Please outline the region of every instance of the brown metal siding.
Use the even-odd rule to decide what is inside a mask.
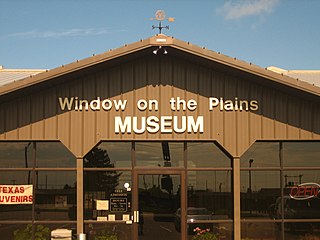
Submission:
[[[19,137],[19,130],[18,126],[19,122],[17,121],[19,120],[18,113],[18,105],[17,101],[10,101],[8,105],[4,107],[6,111],[5,114],[6,119],[5,120],[6,125],[5,126],[6,132],[7,130],[5,137],[7,139],[17,139],[23,138],[23,136],[20,136],[20,138]]]
[[[58,139],[63,142],[65,146],[67,146],[70,150],[70,131],[71,121],[70,116],[71,118],[71,112],[62,112],[60,108],[57,105],[57,116],[56,114],[57,122],[57,129],[58,135],[57,139]],[[57,97],[70,96],[70,88],[69,84],[64,84],[57,88]],[[58,105],[58,101],[57,98],[54,102]],[[75,154],[76,156],[75,152],[71,151]]]
[[[24,138],[30,138],[31,136],[31,116],[30,112],[31,106],[30,97],[28,96],[27,96],[20,98],[18,101],[18,111],[19,115],[18,119],[19,133],[19,139]]]
[[[96,126],[95,128],[97,132],[96,133],[96,141],[100,140],[104,136],[108,136],[108,131],[110,124],[108,120],[110,116],[109,112],[98,111],[97,113],[96,111]],[[101,97],[101,99],[109,98],[110,97],[109,90],[109,79],[107,75],[103,72],[102,74],[101,72],[96,74],[96,94]]]
[[[5,106],[4,104],[0,104],[0,134],[1,132],[0,136],[0,140],[4,139],[5,137],[5,133],[4,135],[5,131],[6,120],[5,113]]]
[[[170,92],[172,93],[172,97],[176,97],[179,96],[184,99],[186,99],[186,86],[187,84],[185,80],[186,78],[186,69],[185,69],[183,64],[179,61],[174,61],[173,71],[172,78],[172,89]],[[172,115],[174,115],[178,117],[179,118],[185,114],[181,111],[172,111]],[[184,139],[188,139],[187,133],[179,134],[176,138]],[[173,134],[172,136],[172,140],[174,138]]]
[[[239,149],[246,149],[250,143],[250,128],[251,128],[249,120],[250,114],[249,112],[243,112],[239,113],[236,113],[236,123],[237,145],[237,154],[239,154]],[[250,95],[250,85],[248,82],[244,81],[237,81],[237,91],[236,96],[240,99],[246,99],[251,98]]]
[[[121,80],[123,92],[121,100],[127,100],[127,107],[126,114],[129,116],[135,116],[135,106],[134,102],[135,96],[134,98],[135,92],[134,88],[135,80],[135,69],[133,63],[129,63],[121,68],[122,75],[122,79]],[[127,135],[122,137],[124,138],[122,139],[128,139],[131,137]],[[123,117],[124,115],[121,111],[120,115]]]
[[[275,119],[278,119],[278,121],[275,121],[275,137],[278,138],[283,139],[287,138],[287,125],[286,123],[288,119],[287,109],[288,103],[287,95],[277,94],[275,97],[275,103],[276,101],[275,108]]]
[[[31,136],[33,139],[37,139],[41,140],[44,139],[44,125],[45,121],[43,120],[44,118],[44,98],[45,94],[38,93],[31,97]]]
[[[57,105],[57,98],[56,89],[54,88],[49,88],[44,94],[44,104],[45,108],[44,109],[44,120],[45,118],[44,127],[44,138],[47,139],[57,139],[58,135],[57,126],[57,116],[56,118],[58,106]]]
[[[90,149],[101,140],[119,140],[123,139],[156,140],[162,139],[185,140],[216,140],[234,156],[240,156],[255,140],[320,139],[320,112],[318,104],[273,88],[260,85],[255,79],[242,79],[220,71],[174,57],[161,56],[149,56],[133,61],[125,62],[120,65],[106,68],[94,74],[81,76],[76,79],[71,79],[57,86],[6,102],[1,104],[0,113],[0,139],[21,140],[60,140],[77,156],[82,156]],[[139,117],[151,115],[193,116],[204,115],[205,133],[189,134],[163,134],[159,132],[155,134],[146,133],[142,134],[114,134],[114,116],[135,116]],[[97,98],[115,100],[127,100],[127,106],[124,112],[113,109],[109,111],[60,111],[58,97],[76,97],[89,100]],[[255,100],[259,101],[259,110],[254,112],[209,110],[208,100],[209,96],[222,97],[226,100],[238,97],[238,99]],[[199,107],[194,111],[171,111],[169,101],[171,97],[179,97],[185,100],[195,99]],[[155,99],[159,101],[159,111],[138,111],[136,104],[139,99]]]
[[[224,134],[224,115],[223,113],[222,115],[220,111],[214,111],[210,112],[211,119],[211,123],[212,135],[209,137],[212,139],[216,139],[219,143],[223,144]],[[224,90],[224,83],[223,78],[224,80],[224,75],[220,73],[215,71],[211,71],[211,94],[209,93],[208,97],[213,96],[223,96]]]
[[[223,114],[224,118],[222,123],[223,125],[223,141],[222,145],[224,146],[228,146],[228,149],[231,153],[236,154],[237,152],[237,137],[238,139],[236,127],[237,123],[237,113],[233,111],[222,111],[221,114]],[[225,100],[228,99],[232,100],[236,95],[237,97],[237,84],[232,77],[227,77],[229,78],[224,78],[224,92],[223,96]]]
[[[83,134],[82,141],[80,145],[87,149],[81,149],[82,153],[85,152],[89,151],[90,149],[94,147],[94,143],[96,142],[96,131],[97,133],[96,124],[96,112],[91,113],[93,114],[88,114],[87,115],[85,111],[81,113],[82,120],[82,124]],[[96,95],[96,81],[95,76],[91,77],[85,76],[83,82],[83,98],[86,99],[91,100],[89,99],[94,99]]]

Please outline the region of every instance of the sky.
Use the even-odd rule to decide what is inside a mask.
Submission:
[[[163,25],[169,25],[171,29],[162,31],[167,35],[233,57],[252,63],[261,67],[276,66],[285,69],[304,69],[309,70],[320,69],[320,0],[314,0],[183,0],[32,0],[0,0],[0,65],[7,69],[14,68],[50,69],[101,53],[131,43],[148,38],[158,33],[156,29],[152,30],[152,25],[157,25],[158,21],[150,19],[155,17],[155,12],[160,9],[165,11],[167,17],[175,18],[174,22],[163,21]]]

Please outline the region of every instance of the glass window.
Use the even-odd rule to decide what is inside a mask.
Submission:
[[[280,171],[241,171],[241,217],[246,218],[268,218],[274,219],[279,218],[275,215],[282,211],[277,211],[276,201],[281,198],[280,177]]]
[[[9,240],[22,239],[32,239],[32,224],[20,224],[14,223],[16,224],[9,223],[11,224],[5,224],[1,223],[0,226],[1,239]],[[1,214],[1,210],[0,212]]]
[[[122,220],[124,215],[128,214],[131,210],[131,195],[132,179],[130,171],[84,171],[84,214],[86,220],[97,220],[100,218],[106,218],[111,217],[108,215],[114,215],[115,219],[113,220]],[[122,203],[118,208],[116,204],[118,197]],[[104,207],[100,208],[96,205],[100,203],[107,205]]]
[[[76,218],[76,171],[36,171],[36,178],[38,182],[35,187],[35,202],[36,220],[75,220]]]
[[[283,145],[283,163],[284,167],[320,167],[320,142],[284,142]]]
[[[241,163],[241,168],[272,167],[280,167],[279,152],[279,143],[277,142],[255,142],[243,155],[241,158],[240,165]]]
[[[232,179],[232,171],[188,171],[188,211],[195,210],[206,210],[207,212],[206,216],[208,217],[204,220],[233,219],[233,208]]]
[[[4,199],[4,195],[0,194],[0,216],[0,220],[31,220],[32,218],[32,204],[1,204],[2,203],[7,200]],[[32,176],[33,175],[29,175],[29,171],[0,171],[1,180],[1,184],[0,185],[10,185],[7,187],[12,187],[12,185],[28,185],[32,184]],[[29,177],[29,181],[28,183],[28,179]],[[0,190],[3,191],[3,189]],[[6,186],[1,186],[4,187]],[[31,174],[31,170],[30,173]]]
[[[3,168],[32,168],[33,166],[33,161],[32,157],[33,157],[32,151],[33,153],[33,144],[30,142],[0,142],[0,167]]]
[[[284,194],[284,217],[288,219],[320,219],[320,198],[320,170],[301,170],[299,171],[284,171],[284,187],[285,185]]]
[[[188,167],[191,168],[199,167],[208,168],[216,168],[231,167],[231,161],[229,157],[223,152],[218,148],[214,142],[188,142],[187,145],[187,151]]]
[[[319,232],[320,226],[320,222],[288,222],[284,224],[285,229],[284,233],[285,235],[285,239],[290,239],[288,240],[294,239],[309,240],[316,240],[320,239],[320,230]]]
[[[131,161],[131,156],[132,142],[103,142],[94,148],[85,156],[84,161],[84,167],[89,168],[121,168],[121,167],[125,168],[129,168],[132,166]]]
[[[251,218],[257,218],[256,222],[250,222],[242,223],[242,238],[268,237],[280,239],[283,233],[286,239],[311,239],[319,237],[319,232],[314,233],[314,229],[319,229],[320,223],[320,202],[319,198],[320,182],[320,171],[314,168],[320,167],[320,142],[256,142],[252,146],[241,158],[241,167],[248,171],[241,171],[241,217],[246,219]],[[261,223],[257,222],[262,218],[269,218],[269,221],[278,220],[271,223]],[[268,167],[277,167],[279,171],[274,171],[262,170]],[[289,170],[288,167],[303,168],[303,170]],[[284,229],[282,229],[281,220],[284,220]],[[254,236],[258,231],[260,236]],[[314,221],[307,222],[310,218]],[[282,159],[282,166],[279,164]],[[256,226],[255,230],[251,226]]]
[[[258,222],[244,222],[246,223],[241,223],[241,239],[281,239],[281,230],[280,232],[281,227],[281,223],[267,222],[262,222],[264,223]],[[289,238],[287,239],[291,239],[293,238]]]
[[[180,167],[184,166],[183,161],[184,144],[181,142],[170,142],[164,141],[166,142],[136,142],[135,146],[136,152],[136,166],[157,167]]]
[[[36,145],[36,165],[37,167],[48,168],[75,168],[76,166],[76,159],[75,157],[62,143],[58,142],[37,142]]]
[[[320,170],[300,170],[298,171],[284,171],[283,173],[284,181],[283,183],[286,188],[289,188],[293,186],[297,186],[300,184],[311,183],[320,184]]]

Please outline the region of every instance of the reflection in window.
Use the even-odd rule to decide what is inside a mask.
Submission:
[[[60,142],[37,142],[36,145],[36,162],[37,160],[36,166],[39,167],[48,168],[53,167],[66,168],[70,167],[71,168],[75,168],[76,166],[76,159],[74,155]]]
[[[252,146],[241,158],[241,166],[249,171],[241,171],[241,218],[254,218],[258,219],[265,218],[278,221],[269,224],[267,223],[262,224],[255,222],[242,223],[242,237],[255,238],[256,233],[259,232],[259,238],[262,236],[280,239],[283,233],[286,239],[318,239],[320,235],[318,231],[313,231],[320,228],[320,207],[319,196],[320,172],[313,167],[320,167],[320,142],[256,142]],[[278,171],[261,171],[254,168],[275,167],[279,169]],[[302,167],[305,169],[299,171],[287,170],[288,167]],[[280,220],[284,220],[284,230],[282,227]],[[250,227],[254,225],[258,227],[259,231]],[[312,219],[314,221],[304,222],[308,219]],[[299,223],[299,219],[306,220]],[[282,166],[279,164],[282,159]],[[277,226],[274,229],[270,226]]]
[[[277,142],[255,142],[243,155],[240,160],[241,168],[245,168],[268,167],[280,167],[279,150],[279,143]]]
[[[284,167],[320,167],[320,142],[284,142],[283,145],[283,161]]]
[[[213,214],[210,218],[212,219],[224,219],[233,218],[233,206],[232,183],[231,181],[232,177],[232,171],[188,171],[188,208],[204,208]]]
[[[277,199],[281,196],[280,185],[280,171],[241,171],[241,216],[245,218],[270,218],[275,219],[274,214],[276,214],[275,206]]]
[[[209,168],[220,167],[231,167],[231,161],[229,157],[218,148],[214,142],[191,142],[187,144],[188,168],[199,167]]]
[[[84,161],[84,167],[91,168],[111,168],[118,167],[116,168],[127,167],[131,167],[131,142],[101,142],[98,146],[94,148],[85,156]]]
[[[38,181],[35,187],[35,192],[36,196],[35,201],[36,215],[36,219],[41,220],[76,220],[76,172],[70,171],[36,171],[36,177]]]
[[[299,185],[300,184],[309,183],[313,183],[320,184],[320,171],[318,170],[300,170],[298,171],[284,171],[283,173],[284,181],[284,185],[286,188],[290,188],[290,187]]]
[[[32,218],[32,204],[14,204],[6,205],[0,204],[0,220],[31,220]],[[28,177],[28,171],[0,171],[1,185],[26,185]],[[4,201],[3,196],[4,195],[0,196],[0,202]],[[31,180],[29,184],[33,184]]]
[[[3,168],[32,168],[33,166],[33,161],[32,157],[33,145],[31,142],[0,142],[0,167]]]
[[[25,185],[31,184],[33,183],[32,176],[32,171],[28,171],[24,170],[22,171],[2,171],[0,172],[1,180],[1,185],[16,185],[14,184]]]
[[[137,166],[163,167],[183,167],[183,156],[184,146],[182,142],[168,142],[136,142],[136,162]]]
[[[257,222],[247,222],[241,224],[241,239],[281,239],[281,231],[278,230],[281,228],[281,223],[276,223],[270,222],[272,223],[265,222],[261,223]],[[287,238],[290,239],[292,238]]]
[[[120,220],[123,213],[119,214],[110,212],[111,209],[105,210],[97,210],[97,200],[110,201],[111,197],[116,193],[123,194],[123,196],[128,200],[126,201],[131,203],[131,189],[132,185],[131,176],[131,172],[129,171],[84,171],[84,211],[85,219],[97,220],[98,217],[106,217],[110,214],[115,214],[117,219],[115,220]],[[131,209],[127,209],[128,212]]]
[[[32,225],[30,224],[20,224],[14,223],[16,224],[9,223],[11,224],[5,224],[1,223],[0,226],[1,239],[7,240],[16,239],[32,239]]]

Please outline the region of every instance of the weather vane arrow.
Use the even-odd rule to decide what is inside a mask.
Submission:
[[[155,14],[155,18],[151,18],[150,20],[155,20],[159,21],[159,25],[158,26],[152,25],[152,29],[156,29],[155,28],[159,29],[159,33],[160,35],[162,33],[162,29],[166,29],[169,30],[169,26],[168,25],[166,26],[162,26],[162,21],[164,20],[168,20],[170,22],[174,22],[175,19],[173,17],[169,17],[167,19],[164,11],[164,10],[157,10]]]

